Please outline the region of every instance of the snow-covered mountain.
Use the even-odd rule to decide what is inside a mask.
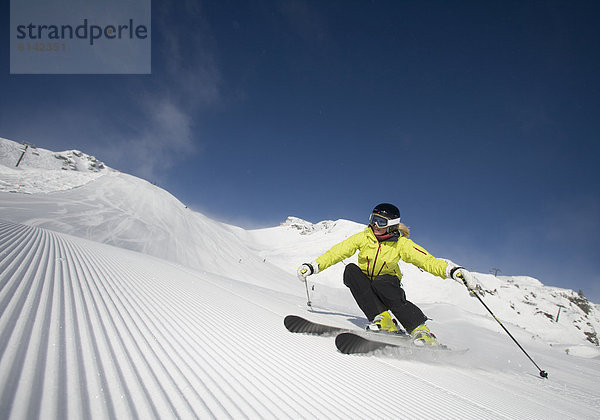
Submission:
[[[545,286],[531,277],[506,277],[478,274],[484,301],[550,376],[546,382],[537,377],[535,368],[479,303],[459,284],[429,275],[410,265],[402,264],[406,294],[424,309],[439,339],[451,346],[471,348],[466,355],[427,362],[416,357],[406,360],[380,355],[365,357],[346,356],[336,352],[332,339],[289,334],[281,321],[287,312],[354,329],[366,322],[341,280],[343,263],[309,278],[313,311],[306,307],[306,290],[294,275],[299,263],[312,260],[334,244],[365,227],[345,220],[310,223],[294,217],[271,229],[247,230],[219,223],[190,210],[169,193],[145,181],[110,169],[94,158],[77,151],[56,153],[30,147],[24,153],[20,144],[0,138],[0,411],[10,418],[48,417],[53,418],[191,418],[196,417],[393,418],[597,418],[600,406],[595,389],[600,372],[598,337],[600,314],[598,307],[573,291]]]

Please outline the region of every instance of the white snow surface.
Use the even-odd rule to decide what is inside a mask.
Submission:
[[[367,322],[341,280],[345,262],[308,278],[313,309],[306,307],[306,289],[294,274],[299,263],[312,260],[339,241],[363,229],[364,225],[342,220],[314,224],[292,217],[278,227],[250,231],[219,223],[189,209],[169,193],[145,181],[110,169],[80,151],[54,152],[29,147],[17,169],[21,145],[0,138],[0,414],[6,419],[161,418],[483,418],[590,419],[600,417],[600,350],[593,342],[600,325],[598,307],[569,290],[546,286],[531,277],[499,277],[475,273],[483,287],[484,301],[550,378],[540,379],[537,369],[480,304],[459,284],[423,273],[417,268],[403,263],[403,283],[409,299],[418,304],[431,319],[428,324],[442,342],[457,348],[469,347],[468,353],[436,356],[424,352],[402,357],[389,352],[365,356],[347,356],[336,351],[333,338],[288,333],[283,324],[285,314],[298,314],[319,322],[359,329]]]

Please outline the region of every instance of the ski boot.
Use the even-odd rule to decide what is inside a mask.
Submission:
[[[392,318],[389,311],[385,311],[373,318],[373,321],[366,326],[366,330],[371,332],[375,332],[398,333],[399,331],[395,319]]]
[[[418,346],[438,346],[440,345],[435,336],[424,323],[416,328],[410,333],[413,338],[413,343]]]

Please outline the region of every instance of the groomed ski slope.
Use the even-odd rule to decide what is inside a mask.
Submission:
[[[528,340],[528,349],[550,375],[548,380],[540,379],[529,362],[502,333],[478,326],[474,318],[454,307],[438,304],[438,328],[456,327],[460,337],[468,330],[479,338],[466,356],[435,361],[403,360],[384,355],[368,356],[347,356],[336,351],[332,339],[291,334],[283,327],[283,315],[293,313],[347,327],[360,316],[352,306],[345,312],[328,312],[326,307],[307,312],[301,289],[290,286],[288,293],[186,268],[147,255],[35,227],[4,221],[0,225],[0,411],[4,418],[18,419],[33,418],[143,418],[449,418],[472,419],[509,418],[570,419],[599,418],[600,402],[597,385],[600,369],[598,359],[569,358]]]

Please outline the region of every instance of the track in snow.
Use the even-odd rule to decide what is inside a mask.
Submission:
[[[251,381],[233,364],[219,358],[219,332],[198,325],[200,320],[213,318],[219,311],[199,298],[198,304],[189,301],[195,296],[176,291],[165,280],[137,270],[106,252],[109,248],[88,243],[82,247],[73,239],[66,240],[62,236],[45,230],[2,223],[0,231],[1,254],[0,333],[1,412],[24,418],[38,417],[41,413],[50,417],[88,418],[92,415],[115,418],[131,417],[146,418],[185,417],[203,415],[263,415],[271,412],[262,406],[254,407],[240,394]],[[178,310],[189,308],[179,317]],[[271,406],[272,413],[277,413],[277,407]]]
[[[543,418],[592,418],[594,402],[567,412],[560,403],[562,389],[530,378],[513,385],[514,377],[447,366],[435,366],[385,358],[345,356],[335,351],[332,339],[289,334],[283,326],[282,315],[297,306],[296,298],[213,275],[201,275],[148,256],[40,229],[0,221],[0,412],[10,418],[211,418],[350,418],[421,417],[425,409],[429,417],[480,418],[538,417]],[[392,402],[380,404],[372,398],[383,389],[388,391]]]

